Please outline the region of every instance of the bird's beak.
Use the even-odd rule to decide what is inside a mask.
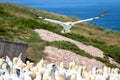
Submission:
[[[56,66],[55,70],[58,70],[59,68],[60,67]]]

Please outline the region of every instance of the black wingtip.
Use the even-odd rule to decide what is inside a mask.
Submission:
[[[108,13],[110,11],[108,10],[107,10],[102,13],[100,14],[103,15],[104,15]]]
[[[99,15],[95,17],[101,17],[105,15],[110,11],[108,10],[107,10],[103,12]]]
[[[37,13],[33,12],[30,10],[28,10],[30,14],[34,15],[35,17],[39,17],[39,15]]]

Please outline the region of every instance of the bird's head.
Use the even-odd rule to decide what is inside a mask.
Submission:
[[[52,63],[48,65],[48,69],[52,71],[56,71],[58,69],[56,64]]]
[[[17,65],[18,63],[19,68],[23,69],[24,68],[24,64],[23,61],[19,60],[18,59]]]
[[[36,78],[36,73],[35,72],[31,72],[29,75],[32,79],[33,80]]]
[[[2,70],[10,70],[10,68],[9,64],[5,61],[6,62],[3,62],[2,66]]]
[[[16,58],[15,56],[13,59],[13,64],[16,64],[18,60],[17,56]]]
[[[71,26],[75,25],[71,22],[67,22],[66,24],[70,26]]]

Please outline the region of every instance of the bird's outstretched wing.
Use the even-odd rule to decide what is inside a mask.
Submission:
[[[37,17],[39,18],[46,21],[53,23],[60,24],[60,26],[63,22],[56,20],[46,18],[42,17]]]
[[[107,11],[109,10],[105,11],[97,16],[95,16],[95,17],[82,20],[80,20],[73,23],[75,24],[83,22],[90,21],[97,19],[98,19],[103,16],[107,14],[109,11]]]
[[[36,17],[39,17],[39,15],[34,12],[29,11],[31,12],[30,13]]]
[[[34,11],[30,11],[32,10],[28,9],[28,13],[36,17],[36,18],[40,16]]]

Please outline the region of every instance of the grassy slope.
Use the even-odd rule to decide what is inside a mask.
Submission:
[[[59,34],[84,43],[90,45],[92,45],[99,48],[103,51],[104,51],[105,57],[104,59],[99,58],[95,58],[98,60],[101,61],[110,66],[112,65],[110,63],[109,65],[108,56],[113,58],[116,61],[120,63],[120,53],[119,55],[120,47],[120,33],[118,32],[114,32],[109,30],[105,30],[101,28],[94,25],[91,25],[85,22],[86,23],[83,23],[76,25],[72,28],[72,32],[68,34],[62,34],[59,32],[63,29],[58,25],[42,21],[36,18],[30,11],[34,12],[41,16],[45,16],[46,17],[63,21],[76,21],[77,19],[78,18],[70,17],[69,17],[52,13],[50,13],[43,11],[30,8],[23,6],[17,6],[13,4],[7,3],[0,3],[0,36],[4,36],[6,40],[7,39],[11,41],[15,38],[17,38],[25,41],[29,43],[30,48],[28,50],[28,57],[35,61],[35,62],[39,60],[40,58],[45,56],[43,52],[44,48],[49,45],[57,47],[64,49],[71,50],[71,51],[81,55],[84,56],[86,56],[90,58],[94,58],[90,55],[85,53],[85,52],[80,50],[77,46],[71,43],[67,42],[54,42],[50,43],[42,40],[38,37],[37,33],[34,32],[33,29],[38,28],[42,28]],[[68,47],[71,45],[73,47]]]

